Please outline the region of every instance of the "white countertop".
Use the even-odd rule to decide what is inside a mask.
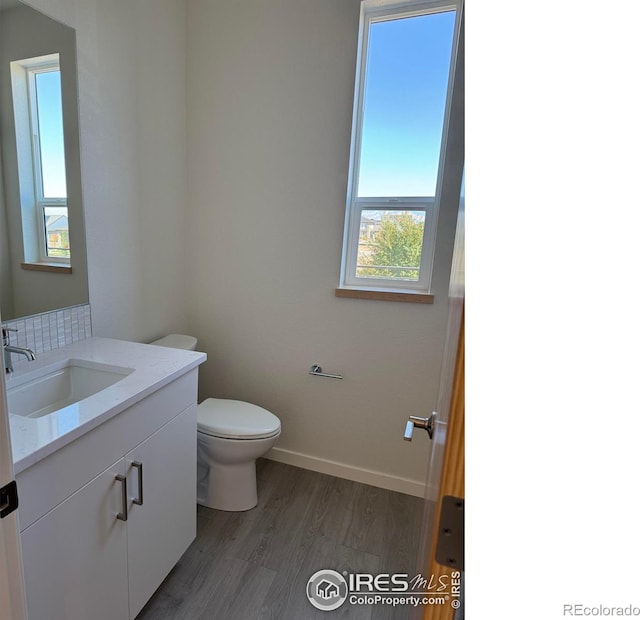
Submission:
[[[42,372],[42,367],[47,367],[71,358],[130,368],[134,371],[109,387],[58,412],[34,419],[16,415],[9,415],[14,471],[17,474],[106,421],[170,382],[198,366],[206,360],[205,353],[162,347],[118,340],[93,337],[49,352],[39,354],[35,361],[20,365],[19,369],[6,377],[6,389]]]

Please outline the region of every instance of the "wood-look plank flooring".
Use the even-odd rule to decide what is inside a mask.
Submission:
[[[418,541],[423,503],[421,499],[267,460],[261,459],[257,462],[259,504],[248,512],[223,512],[198,506],[196,539],[139,615],[136,620],[326,620],[328,613],[317,610],[307,601],[305,590],[309,577],[318,570],[330,568],[338,571],[377,573],[416,572]],[[410,610],[397,606],[354,606],[347,601],[337,610],[330,613],[331,617],[364,620],[408,619]]]

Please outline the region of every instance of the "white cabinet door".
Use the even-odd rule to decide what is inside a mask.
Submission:
[[[196,444],[197,436],[196,405],[194,404],[147,439],[126,456],[129,498],[129,520],[127,524],[128,535],[130,618],[134,618],[139,612],[194,539],[196,534]],[[142,505],[134,504],[132,499],[139,499],[139,467],[134,466],[133,462],[142,464]]]
[[[28,618],[32,620],[112,620],[128,617],[127,576],[127,524],[116,516],[122,512],[122,483],[115,476],[125,474],[125,460],[121,459],[21,533]]]

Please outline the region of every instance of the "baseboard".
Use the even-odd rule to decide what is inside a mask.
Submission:
[[[275,447],[270,450],[264,457],[271,460],[354,481],[418,497],[425,497],[426,484],[419,481],[394,476],[371,470],[356,467]]]

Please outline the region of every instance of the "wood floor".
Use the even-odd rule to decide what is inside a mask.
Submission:
[[[139,615],[136,620],[305,620],[349,617],[356,619],[408,619],[409,611],[405,608],[386,606],[357,606],[346,603],[334,612],[317,611],[307,600],[305,589],[309,577],[318,570],[330,568],[339,571],[378,573],[416,572],[418,539],[422,510],[422,499],[261,459],[257,464],[259,503],[253,510],[237,513],[217,511],[198,506],[198,531],[196,539]]]

